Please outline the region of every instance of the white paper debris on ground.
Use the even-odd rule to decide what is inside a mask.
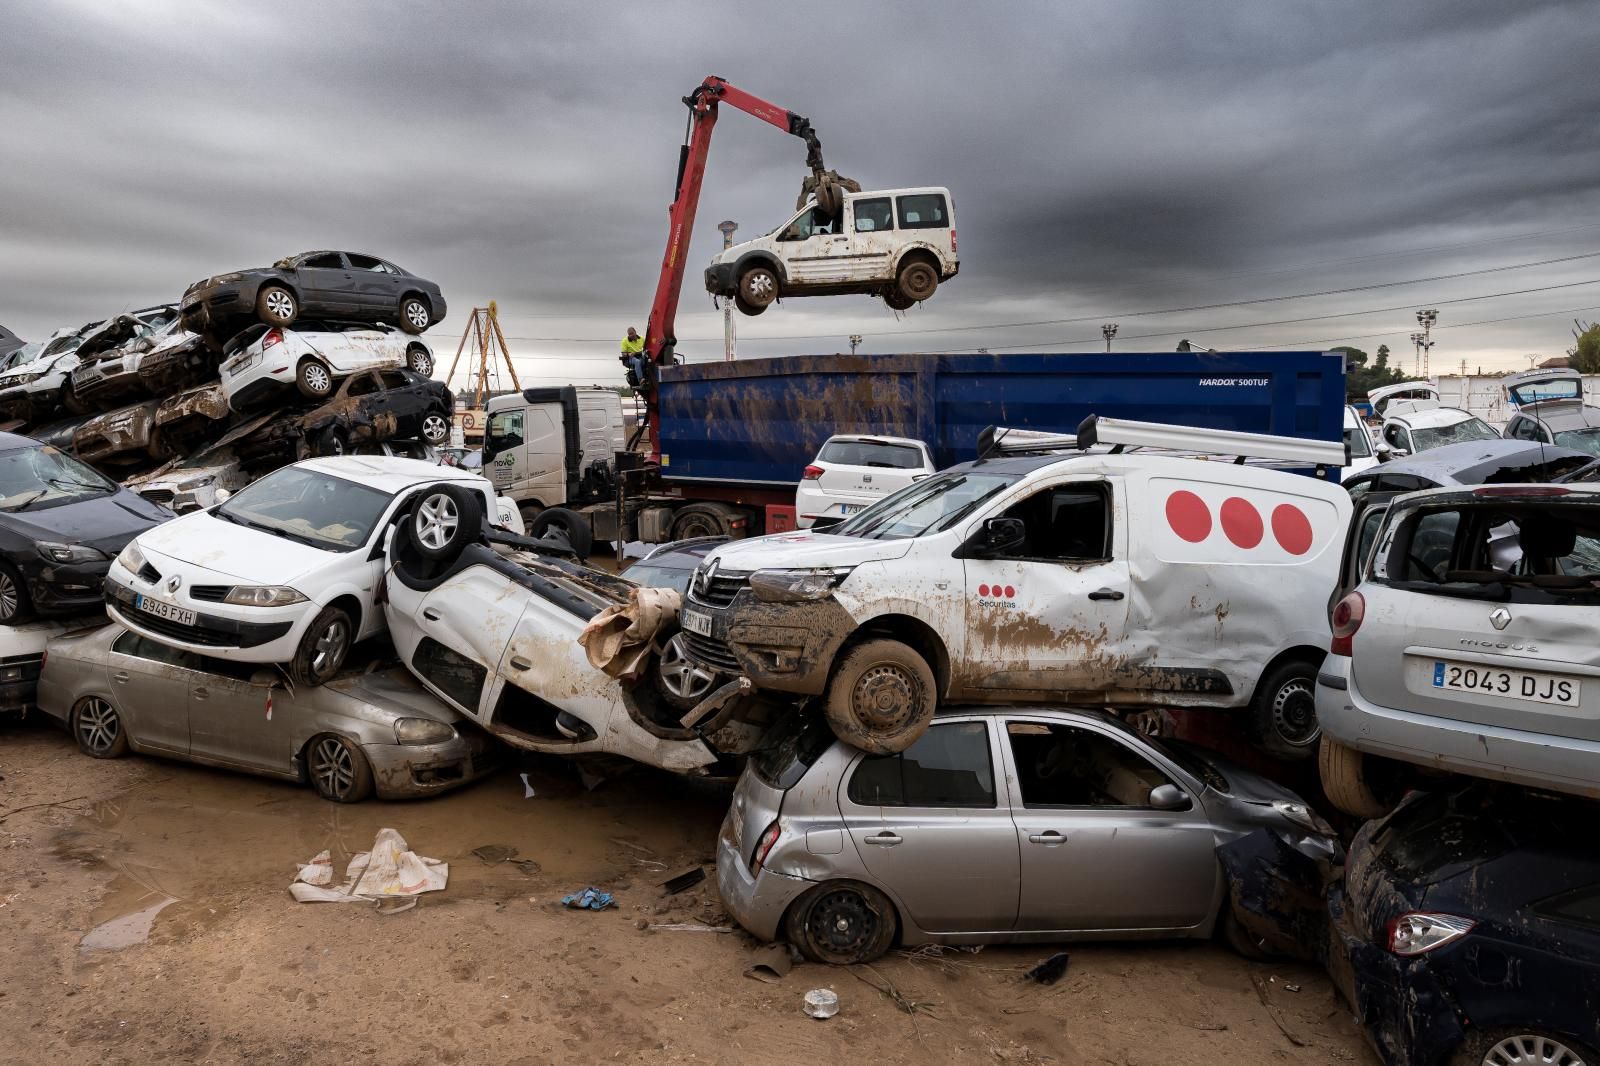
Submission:
[[[448,876],[448,865],[438,860],[418,855],[410,850],[404,838],[393,828],[384,828],[378,832],[371,850],[355,854],[347,866],[345,882],[332,888],[333,871],[330,851],[322,851],[307,863],[297,865],[297,876],[290,886],[291,895],[297,902],[331,902],[370,901],[409,896],[445,889]]]

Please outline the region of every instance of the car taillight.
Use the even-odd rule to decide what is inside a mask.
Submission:
[[[953,253],[957,251],[957,232],[953,227],[951,230],[951,249]]]
[[[1474,495],[1489,497],[1526,497],[1559,496],[1569,494],[1570,490],[1564,487],[1549,485],[1517,486],[1485,486],[1477,487],[1472,490]]]
[[[1441,913],[1409,912],[1390,920],[1388,924],[1388,950],[1393,954],[1409,957],[1424,954],[1460,938],[1470,931],[1476,924],[1473,920]]]
[[[802,476],[802,480],[817,480],[825,472],[825,468],[813,464],[805,467]]]
[[[263,351],[277,345],[282,343],[284,339],[281,330],[275,328],[270,330],[263,336],[262,343]]]
[[[1353,639],[1364,619],[1364,598],[1359,592],[1353,591],[1339,601],[1332,610],[1330,620],[1332,635],[1330,650],[1332,654],[1349,657],[1353,654]]]
[[[781,835],[781,830],[778,822],[774,821],[763,833],[758,842],[751,857],[750,866],[752,873],[759,873],[772,849]]]

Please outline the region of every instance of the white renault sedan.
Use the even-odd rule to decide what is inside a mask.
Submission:
[[[386,630],[383,612],[373,601],[384,571],[384,536],[416,489],[443,481],[459,484],[481,502],[484,515],[497,514],[492,484],[479,475],[406,458],[349,456],[309,460],[272,472],[215,507],[186,515],[132,541],[112,563],[104,588],[110,615],[129,629],[170,646],[236,661],[284,664],[296,684],[318,685],[335,676],[353,643]]]
[[[363,323],[321,323],[302,319],[293,327],[253,326],[228,343],[219,372],[222,389],[231,409],[240,413],[260,409],[293,385],[307,399],[322,399],[331,395],[341,380],[364,370],[405,367],[424,377],[431,376],[435,358],[422,340],[388,325]]]
[[[846,518],[889,494],[932,474],[936,468],[925,444],[915,439],[861,435],[836,435],[825,441],[813,462],[806,467],[796,493],[796,521],[799,528],[810,528],[820,519],[827,525]]]

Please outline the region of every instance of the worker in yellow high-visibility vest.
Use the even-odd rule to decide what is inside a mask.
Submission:
[[[637,388],[643,388],[646,380],[643,365],[644,340],[639,335],[634,327],[629,327],[625,336],[622,340],[619,358],[628,370],[632,379],[631,383]]]

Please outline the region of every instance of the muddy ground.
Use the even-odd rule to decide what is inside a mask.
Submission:
[[[696,889],[667,898],[656,884],[692,865],[709,864],[728,789],[636,769],[586,790],[572,767],[556,760],[510,768],[461,792],[421,802],[336,806],[289,785],[139,757],[100,762],[79,755],[68,738],[36,720],[0,722],[0,1047],[5,1061],[33,1063],[437,1063],[878,1062],[976,1062],[1199,1066],[1217,1063],[1372,1064],[1358,1032],[1317,970],[1292,964],[1250,964],[1211,944],[1072,946],[1068,975],[1053,988],[1024,983],[1020,975],[1050,950],[1017,946],[919,959],[899,955],[852,971],[801,964],[775,985],[741,976],[755,945],[741,933],[643,930],[649,923],[725,925],[712,877]],[[449,886],[407,912],[386,916],[359,904],[295,904],[285,890],[298,862],[331,848],[338,869],[385,825],[398,829],[418,852],[449,862]],[[621,907],[602,913],[563,911],[558,897],[590,883],[615,892]],[[839,993],[840,1015],[823,1023],[800,1013],[803,993],[821,985]],[[485,844],[510,845],[539,869],[484,864],[471,850]],[[918,1008],[907,1014],[887,992]],[[525,799],[522,768],[536,793]]]

